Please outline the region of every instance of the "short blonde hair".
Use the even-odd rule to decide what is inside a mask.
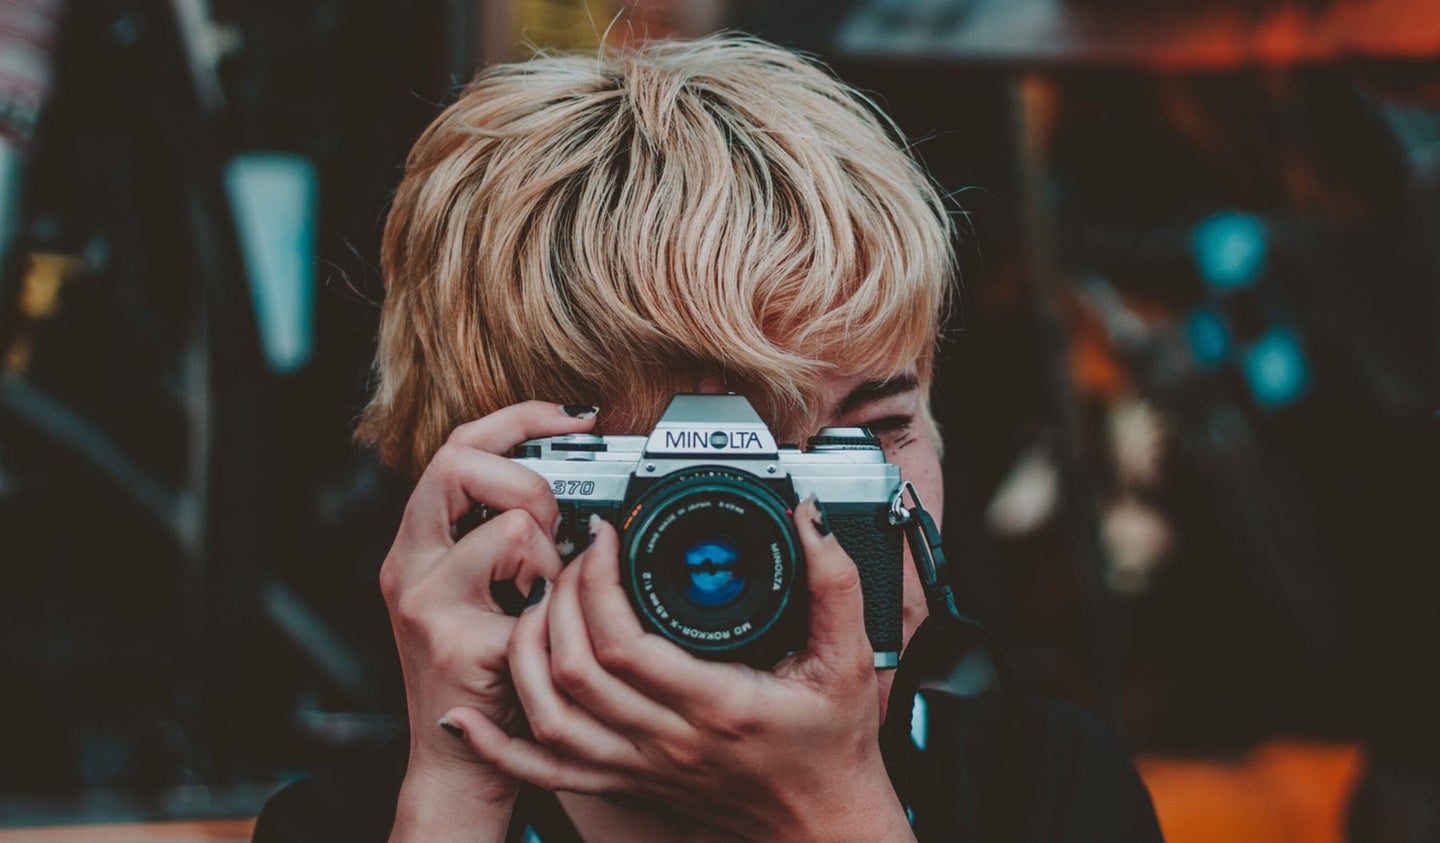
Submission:
[[[376,360],[377,388],[356,432],[392,466],[418,475],[455,425],[528,398],[603,406],[616,399],[635,410],[627,425],[647,430],[672,395],[711,377],[748,396],[784,441],[796,441],[813,425],[823,378],[832,375],[894,376],[915,368],[928,395],[937,338],[954,276],[953,227],[939,193],[873,103],[812,61],[755,39],[723,36],[688,42],[658,42],[597,56],[548,56],[487,69],[422,134],[410,154],[386,224],[381,257],[386,290]]]

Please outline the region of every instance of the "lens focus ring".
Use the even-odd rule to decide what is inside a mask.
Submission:
[[[759,481],[741,473],[717,467],[703,467],[680,473],[644,493],[629,509],[622,544],[622,576],[638,615],[648,628],[700,656],[768,666],[803,643],[803,569],[798,539],[783,499]]]

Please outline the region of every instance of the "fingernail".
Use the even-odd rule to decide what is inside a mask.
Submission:
[[[808,497],[816,514],[813,520],[813,524],[818,534],[823,538],[831,534],[831,529],[826,512],[823,506],[816,495],[813,493]]]
[[[453,736],[460,739],[464,739],[464,733],[463,729],[451,721],[447,718],[442,718],[439,722],[440,727]]]
[[[602,519],[599,514],[592,513],[589,518],[588,527],[589,534],[592,540],[598,531]]]
[[[542,577],[538,577],[534,582],[531,590],[527,597],[524,610],[528,610],[539,604],[543,599],[548,587],[548,581]]]
[[[565,405],[560,409],[567,415],[574,418],[587,419],[594,417],[598,412],[598,407],[590,405]]]
[[[558,514],[553,524],[551,533],[552,537],[552,541],[555,541],[558,537],[559,530],[563,521],[563,512],[562,514]]]

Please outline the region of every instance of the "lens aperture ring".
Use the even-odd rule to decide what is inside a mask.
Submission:
[[[763,483],[740,472],[709,466],[683,472],[646,492],[629,509],[621,556],[623,576],[637,613],[650,630],[697,654],[708,658],[771,664],[803,642],[805,626],[797,597],[803,593],[803,562],[789,510],[780,496]]]

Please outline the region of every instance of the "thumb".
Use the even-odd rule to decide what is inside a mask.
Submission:
[[[808,654],[828,666],[842,670],[854,662],[863,662],[867,668],[873,666],[873,652],[865,631],[863,598],[858,568],[832,532],[822,504],[812,493],[796,507],[794,517],[806,559],[807,584],[810,596],[810,612]]]

